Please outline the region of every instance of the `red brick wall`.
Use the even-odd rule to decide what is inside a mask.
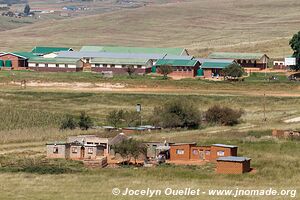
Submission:
[[[217,173],[222,174],[240,174],[251,171],[250,170],[250,161],[238,162],[219,161],[217,161],[217,169],[216,167]]]
[[[204,154],[204,159],[202,160],[210,160],[211,148],[212,147],[201,146],[203,147],[199,146],[194,146],[196,147],[191,147],[190,155],[190,159],[193,160],[201,160],[200,157],[200,152],[203,152]],[[205,152],[209,151],[210,153],[209,155]]]
[[[217,152],[220,151],[224,151],[224,155],[225,157],[228,156],[237,156],[237,147],[235,148],[228,148],[224,147],[212,146],[211,148],[211,152],[210,161],[211,161],[215,162],[218,157],[221,157],[217,155]]]
[[[26,61],[23,59],[13,55],[9,54],[5,55],[0,56],[0,60],[3,60],[4,61],[4,65],[5,65],[5,61],[7,60],[11,60],[12,62],[12,67],[13,69],[17,69],[21,67],[27,67],[27,61]]]
[[[171,161],[178,160],[190,160],[190,152],[191,146],[194,146],[190,144],[186,144],[184,145],[172,145],[170,148],[170,159]],[[175,152],[178,150],[183,150],[184,152],[184,154],[180,155]]]
[[[211,78],[212,74],[212,70],[210,69],[204,69],[204,78]]]

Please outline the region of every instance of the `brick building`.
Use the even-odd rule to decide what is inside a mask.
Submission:
[[[203,161],[214,162],[220,157],[233,156],[237,156],[237,146],[220,144],[214,144],[210,146],[197,146],[196,143],[176,143],[170,145],[170,161],[175,161],[179,160],[184,161]]]
[[[172,72],[168,75],[172,77],[188,78],[192,78],[197,76],[197,72],[200,67],[200,63],[196,60],[175,59],[174,59],[159,59],[156,63],[154,67],[155,67],[155,70],[152,70],[152,72],[156,71],[156,72],[160,73],[160,69],[159,71],[160,66],[164,66],[165,65],[170,66],[173,68],[173,72]]]
[[[248,172],[251,170],[250,165],[250,163],[251,159],[249,158],[243,157],[230,156],[226,157],[220,157],[217,159],[217,163],[216,172],[220,174],[240,174]]]

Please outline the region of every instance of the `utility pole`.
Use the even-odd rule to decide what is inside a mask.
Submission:
[[[140,117],[140,126],[142,126],[142,114],[141,113],[142,109],[141,104],[137,104],[136,107],[136,111],[139,113]]]
[[[267,121],[266,114],[266,86],[264,86],[264,90],[263,105],[263,114],[264,116],[263,121],[266,122]],[[265,65],[265,82],[267,85],[267,62]]]

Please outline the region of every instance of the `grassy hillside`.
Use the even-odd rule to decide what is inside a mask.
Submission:
[[[88,44],[105,44],[126,45],[149,46],[176,46],[187,47],[194,53],[198,55],[205,55],[209,52],[215,50],[263,51],[274,56],[281,56],[291,54],[288,44],[288,40],[295,32],[299,31],[300,22],[298,9],[300,5],[300,2],[292,0],[267,0],[263,1],[257,0],[246,1],[226,0],[191,0],[189,1],[174,1],[176,2],[160,5],[151,5],[134,9],[117,11],[103,14],[60,21],[52,21],[48,23],[40,23],[13,30],[0,33],[0,37],[5,36],[11,38],[4,40],[0,39],[2,48],[14,49],[15,48],[26,50],[31,48],[33,44],[40,45],[61,45],[77,47]],[[18,38],[18,43],[15,42],[14,38]]]

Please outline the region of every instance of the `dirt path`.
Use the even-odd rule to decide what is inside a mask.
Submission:
[[[77,82],[73,83],[49,82],[37,82],[33,81],[26,84],[26,89],[29,89],[45,91],[69,91],[92,92],[103,92],[138,93],[169,94],[193,94],[198,95],[225,96],[264,96],[264,91],[247,90],[225,89],[217,89],[209,90],[209,88],[205,89],[183,88],[178,88],[174,86],[153,87],[149,87],[141,85],[138,87],[131,87],[125,84],[117,83],[81,83]],[[300,86],[298,91],[266,91],[266,96],[287,97],[300,97]],[[8,85],[21,87],[21,83],[17,82],[13,82]]]

